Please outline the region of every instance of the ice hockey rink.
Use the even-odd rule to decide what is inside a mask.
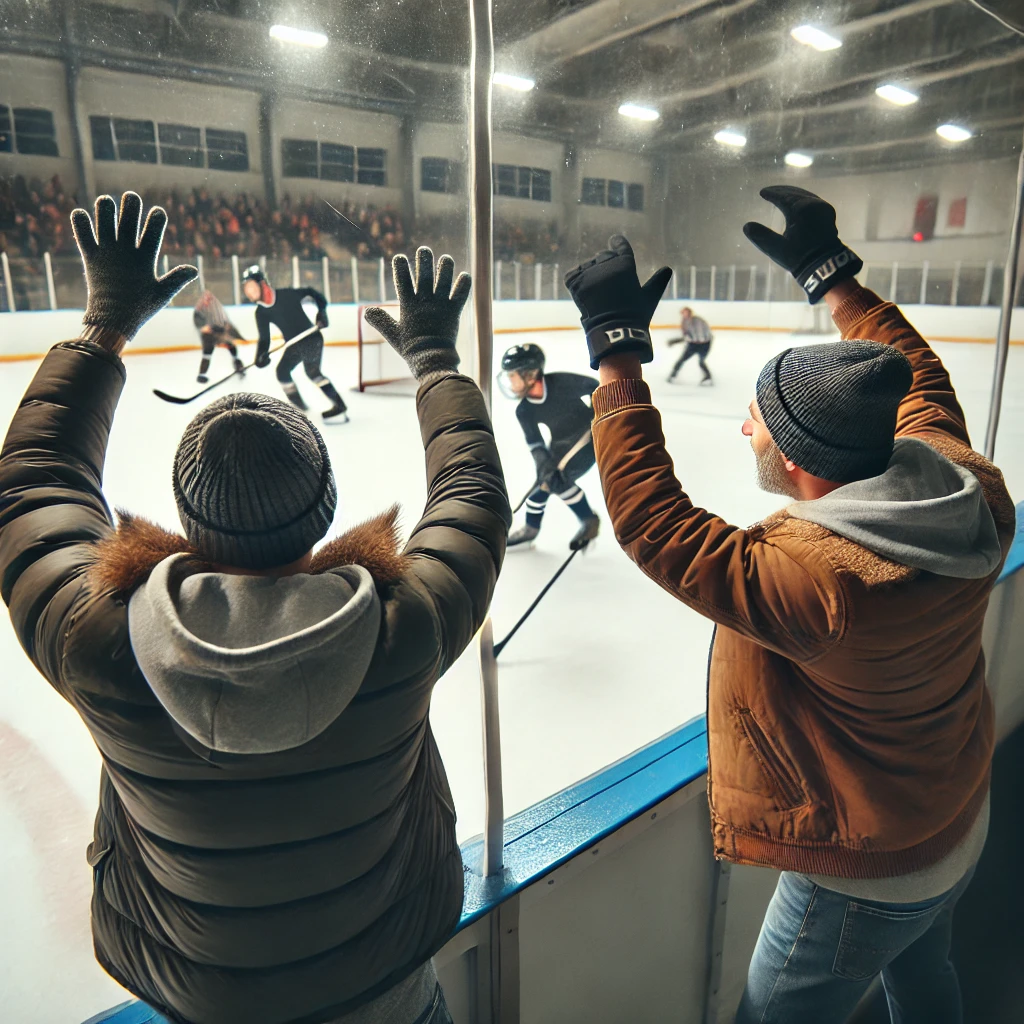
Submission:
[[[505,814],[512,814],[617,760],[703,711],[711,624],[663,593],[627,561],[608,527],[596,468],[580,481],[604,525],[600,539],[571,565],[499,658]],[[0,653],[5,669],[0,695],[0,830],[5,839],[8,876],[24,883],[5,889],[5,919],[18,936],[0,965],[0,989],[25,1000],[44,998],[22,979],[59,956],[61,984],[45,993],[46,1021],[79,1020],[83,1007],[103,1008],[124,997],[93,960],[88,917],[91,881],[85,855],[96,805],[99,759],[85,726],[30,666],[5,615],[0,617]],[[700,387],[696,359],[689,362],[675,385],[664,381],[680,349],[665,347],[672,329],[659,329],[656,363],[646,369],[680,479],[695,502],[740,525],[751,524],[782,505],[783,499],[758,491],[748,442],[740,432],[759,368],[782,347],[828,340],[828,336],[792,334],[777,326],[770,330],[716,330],[710,360],[715,386]],[[406,530],[415,523],[425,500],[422,447],[412,397],[377,389],[356,393],[356,349],[336,343],[326,349],[324,368],[350,403],[351,423],[322,428],[337,475],[340,501],[335,533],[399,501]],[[178,436],[202,403],[174,407],[152,396],[154,386],[181,395],[196,391],[197,350],[127,356],[128,379],[113,428],[104,485],[109,502],[177,529],[177,515],[168,483]],[[455,797],[460,842],[483,830],[483,792],[479,669],[474,645],[436,686],[431,718]],[[491,609],[496,639],[504,636],[566,556],[576,518],[555,498],[535,548],[508,552]],[[935,343],[950,371],[978,448],[983,444],[995,348],[991,343]],[[1011,347],[997,457],[1016,500],[1024,493],[1024,418],[1019,385],[1024,373],[1024,349]],[[558,330],[506,327],[495,337],[495,364],[508,345],[530,341],[545,347],[549,371],[587,372],[584,339],[561,315]],[[533,466],[510,402],[494,389],[495,428],[513,506],[533,482]],[[0,366],[0,422],[5,428],[38,362],[26,359]],[[139,349],[177,330],[180,344],[192,344],[187,310],[169,310],[138,336]],[[52,342],[53,313],[20,314],[17,328]],[[280,394],[271,371],[254,371],[232,388]],[[32,1008],[5,1005],[6,1019],[44,1021],[36,1002]],[[342,316],[334,312],[327,339],[344,337],[351,308]],[[299,373],[299,384],[314,411],[327,403]],[[227,353],[217,352],[211,379],[231,369]],[[665,304],[656,322],[672,321],[680,304]],[[32,350],[34,337],[4,340]],[[232,312],[244,332],[249,313]],[[697,309],[715,325],[715,309]]]

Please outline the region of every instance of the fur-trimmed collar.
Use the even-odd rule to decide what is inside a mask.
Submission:
[[[174,554],[188,554],[188,572],[211,572],[213,567],[198,554],[187,539],[148,520],[119,509],[117,513],[118,525],[115,533],[96,545],[94,562],[89,570],[89,585],[95,593],[112,592],[126,599],[148,579],[152,571],[160,562]],[[400,509],[397,504],[383,513],[355,526],[340,536],[328,542],[314,554],[310,572],[317,575],[345,565],[360,565],[369,572],[379,593],[396,583],[406,571],[408,560],[400,551],[399,522]]]

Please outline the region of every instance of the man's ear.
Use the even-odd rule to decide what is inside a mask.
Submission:
[[[784,465],[788,473],[792,473],[800,468],[792,461],[784,458]]]

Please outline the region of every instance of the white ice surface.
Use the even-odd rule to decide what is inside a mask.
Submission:
[[[594,549],[575,561],[499,660],[506,813],[513,813],[592,773],[703,711],[710,624],[662,592],[625,559],[606,524]],[[0,828],[4,837],[0,889],[5,925],[0,941],[0,980],[5,1018],[27,1024],[72,1024],[125,997],[95,964],[88,936],[90,878],[84,855],[95,811],[99,760],[90,737],[74,712],[39,677],[16,642],[6,615],[0,615],[0,657],[6,669],[0,693]],[[747,525],[780,506],[782,500],[756,490],[749,444],[739,432],[760,366],[780,348],[824,339],[772,333],[719,332],[710,356],[716,386],[698,388],[699,369],[693,359],[676,386],[663,383],[677,349],[663,349],[649,374],[679,476],[695,501],[735,523]],[[407,529],[415,522],[425,498],[422,451],[412,399],[350,393],[356,374],[352,349],[327,349],[325,367],[351,402],[351,424],[324,428],[339,483],[340,506],[335,533],[399,500]],[[188,394],[195,386],[195,353],[127,358],[128,380],[112,435],[104,485],[111,504],[178,526],[168,478],[177,438],[197,407],[172,407],[152,397],[151,387]],[[483,818],[479,685],[475,651],[470,650],[437,686],[431,717],[454,793],[461,840],[481,831]],[[536,549],[508,554],[492,608],[496,638],[502,637],[565,556],[576,519],[554,499]],[[982,344],[937,345],[959,390],[977,446],[982,446],[994,349]],[[1020,394],[1024,354],[1016,347],[1011,352],[998,455],[1013,495],[1024,492],[1024,415]],[[495,393],[495,425],[513,503],[531,483],[533,467],[514,416],[514,405]],[[548,352],[550,369],[585,370],[582,339],[573,331],[499,338],[497,344],[537,340]],[[32,362],[0,365],[0,426],[5,427],[36,367]],[[594,508],[604,517],[596,469],[581,481]],[[245,387],[277,395],[275,380],[267,372],[251,374]],[[315,410],[327,404],[300,374],[300,386]],[[212,373],[228,371],[227,355],[218,352]]]

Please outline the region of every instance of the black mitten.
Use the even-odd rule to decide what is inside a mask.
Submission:
[[[558,474],[558,465],[551,453],[546,447],[537,447],[530,450],[535,462],[538,485],[542,486],[549,483],[553,476]]]
[[[400,305],[400,320],[396,321],[381,307],[371,307],[364,312],[365,321],[379,331],[398,354],[404,359],[413,375],[420,383],[438,376],[456,372],[459,364],[456,346],[460,317],[470,292],[471,280],[467,273],[460,274],[453,287],[454,262],[451,256],[443,255],[437,262],[436,279],[433,252],[427,247],[419,247],[416,256],[416,282],[414,286],[408,259],[403,254],[393,257],[393,277]]]
[[[320,329],[326,329],[329,325],[329,321],[325,310],[317,313],[315,320],[315,326]]]
[[[786,223],[784,232],[780,234],[757,222],[747,222],[743,228],[744,234],[760,250],[777,264],[790,272],[806,293],[811,304],[816,304],[834,286],[856,275],[863,268],[863,261],[839,239],[836,224],[836,211],[829,203],[807,190],[793,186],[771,186],[760,190],[761,197],[774,205],[784,214]]]
[[[642,363],[653,360],[653,347],[650,336],[650,323],[673,272],[667,267],[660,268],[642,287],[639,281],[633,252],[629,243],[623,235],[610,237],[609,248],[566,274],[565,283],[581,314],[581,322],[587,336],[591,368],[596,370],[604,357],[619,352],[636,351]]]
[[[98,197],[95,204],[95,235],[89,214],[83,209],[75,209],[71,215],[72,228],[84,265],[88,297],[83,323],[87,326],[102,329],[130,340],[144,323],[169,303],[176,294],[198,276],[196,268],[186,265],[176,267],[162,277],[156,277],[157,259],[168,216],[161,207],[152,207],[139,238],[139,228],[143,203],[135,192],[125,192],[122,196],[119,218],[114,199],[106,195]]]

